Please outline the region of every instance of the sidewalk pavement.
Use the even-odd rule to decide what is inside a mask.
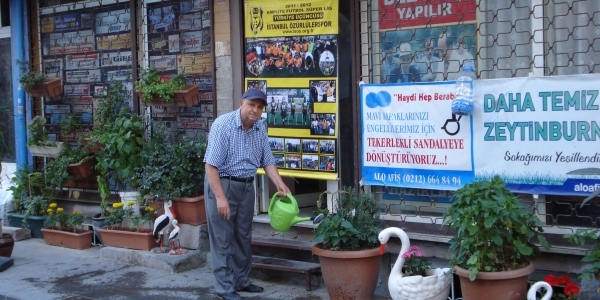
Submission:
[[[125,264],[106,259],[101,254],[101,247],[95,247],[85,250],[76,250],[46,245],[43,239],[30,239],[16,242],[12,257],[15,265],[0,273],[0,299],[33,299],[37,300],[54,299],[82,300],[99,299],[217,299],[210,264],[210,257],[197,268],[180,273],[136,265]],[[246,299],[285,299],[294,300],[329,299],[326,288],[322,283],[317,287],[313,280],[313,291],[306,291],[303,274],[284,273],[261,270],[252,270],[250,278],[255,284],[265,287],[265,292],[257,294],[239,293]],[[390,299],[376,296],[375,299]]]

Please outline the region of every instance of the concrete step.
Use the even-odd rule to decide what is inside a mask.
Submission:
[[[206,252],[199,250],[188,250],[187,253],[179,255],[171,255],[168,253],[154,253],[151,251],[144,251],[113,247],[103,247],[100,251],[100,257],[109,260],[119,263],[131,265],[138,265],[162,270],[173,273],[179,273],[201,267],[203,267],[206,261]]]

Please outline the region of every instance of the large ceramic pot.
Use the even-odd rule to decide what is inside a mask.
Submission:
[[[92,244],[93,232],[92,230],[78,230],[77,233],[73,232],[72,227],[67,230],[59,230],[55,227],[48,227],[41,229],[46,244],[56,246],[80,250],[91,248]]]
[[[517,270],[502,272],[479,272],[474,281],[469,280],[470,271],[455,266],[455,273],[460,277],[460,281],[462,294],[464,300],[477,300],[486,299],[493,295],[495,300],[522,300],[526,298],[527,292],[527,284],[528,276],[536,270],[532,262],[527,267]]]
[[[44,226],[47,216],[27,216],[27,222],[28,228],[31,232],[31,237],[36,238],[44,238],[41,230]],[[25,217],[24,215],[13,213],[15,212],[11,212],[7,214],[8,218],[8,222],[9,226],[14,227],[22,228],[22,222]]]
[[[322,249],[322,242],[312,247],[312,253],[319,256],[322,274],[330,299],[334,300],[339,299],[347,300],[354,299],[361,300],[372,299],[376,287],[379,274],[381,256],[379,248],[359,251],[333,251]]]
[[[140,228],[138,232],[131,231],[128,227],[120,227],[117,229],[110,229],[109,226],[99,229],[99,231],[102,237],[103,245],[106,246],[148,251],[160,245],[154,240],[152,230],[148,229]]]
[[[11,255],[13,251],[14,245],[14,240],[11,234],[5,233],[1,235],[0,240],[0,256],[10,258]]]
[[[206,212],[204,200],[204,195],[199,196],[191,198],[185,197],[176,197],[172,199],[172,205],[174,212],[175,210],[176,218],[179,223],[187,224],[192,225],[198,225],[203,224],[207,222]],[[157,209],[159,206],[164,204],[164,199],[161,198],[152,204],[151,206]],[[159,214],[165,213],[162,209]]]

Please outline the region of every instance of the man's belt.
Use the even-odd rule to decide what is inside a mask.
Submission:
[[[220,176],[220,178],[223,178],[238,182],[247,183],[252,183],[254,180],[254,176],[245,178],[242,178],[230,176]]]

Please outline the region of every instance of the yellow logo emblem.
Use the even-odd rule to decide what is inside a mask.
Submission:
[[[263,18],[263,11],[261,7],[252,7],[251,10],[251,24],[250,24],[252,32],[256,35],[262,31],[264,25]]]

